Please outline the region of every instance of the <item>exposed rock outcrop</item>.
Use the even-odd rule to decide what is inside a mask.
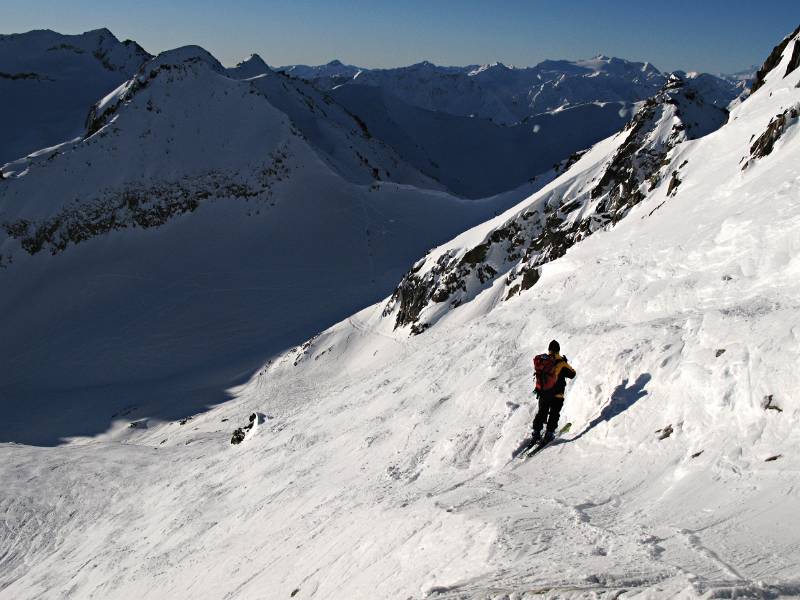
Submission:
[[[796,124],[800,115],[800,105],[796,105],[787,109],[770,120],[766,129],[753,143],[750,148],[750,157],[742,168],[744,170],[755,161],[768,155],[772,152],[776,143],[789,127]]]
[[[781,43],[774,47],[772,51],[756,74],[755,80],[751,88],[751,92],[754,92],[764,85],[767,74],[780,64],[784,52],[791,40],[800,34],[800,25],[790,34]],[[794,53],[799,53],[797,41],[795,43],[792,63],[794,63]],[[784,76],[789,74],[793,69],[790,63],[790,67]]]
[[[230,443],[233,445],[237,445],[243,442],[251,431],[260,424],[264,423],[267,417],[260,413],[251,413],[247,424],[234,430]]]
[[[203,177],[196,177],[144,187],[129,187],[99,196],[90,201],[73,202],[52,217],[39,221],[20,219],[0,223],[7,235],[18,240],[22,248],[31,255],[46,249],[53,255],[60,253],[67,247],[116,230],[139,227],[145,229],[159,226],[182,214],[192,212],[204,202],[222,198],[249,199],[268,201],[272,198],[272,185],[285,179],[289,175],[288,156],[285,151],[279,150],[272,154],[268,163],[251,178],[238,180],[222,173],[212,172]]]
[[[786,71],[784,77],[787,76],[800,66],[800,40],[795,40],[793,46],[792,54]]]

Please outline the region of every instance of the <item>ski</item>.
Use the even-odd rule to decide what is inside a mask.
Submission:
[[[568,422],[555,434],[554,438],[547,443],[543,444],[539,444],[525,451],[520,453],[523,460],[527,460],[537,454],[563,435],[569,432],[572,426],[572,422]]]

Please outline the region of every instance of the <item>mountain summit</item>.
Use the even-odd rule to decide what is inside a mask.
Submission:
[[[257,54],[252,54],[249,58],[238,63],[235,67],[227,69],[227,72],[230,77],[237,79],[246,79],[262,75],[270,71],[270,68],[264,60]]]
[[[80,135],[90,105],[129,78],[151,56],[134,42],[129,40],[121,42],[106,28],[77,35],[64,35],[48,30],[33,31],[22,34],[0,35],[0,111],[4,116],[3,134],[0,138],[0,165],[45,147],[56,145]]]

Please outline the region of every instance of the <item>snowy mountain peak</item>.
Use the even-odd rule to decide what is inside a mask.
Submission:
[[[0,136],[0,165],[40,149],[58,144],[80,135],[90,106],[133,75],[151,56],[135,42],[121,42],[106,28],[75,35],[65,35],[49,30],[38,30],[20,34],[0,35],[0,111],[6,115],[15,115],[4,123],[4,135]]]
[[[616,57],[611,57],[603,55],[599,55],[591,59],[579,60],[571,64],[608,76],[635,78],[643,75],[646,80],[659,80],[662,76],[661,72],[649,62],[641,62],[631,61]]]
[[[312,66],[296,64],[280,67],[276,69],[298,78],[313,81],[328,81],[329,83],[322,87],[331,87],[342,82],[344,80],[349,80],[357,76],[360,72],[364,70],[356,66],[344,64],[339,60],[335,59],[324,65]]]
[[[271,70],[267,63],[257,54],[253,53],[245,60],[240,62],[234,67],[226,69],[227,75],[235,79],[247,79],[271,72]]]
[[[264,67],[268,66],[266,62],[262,58],[259,54],[253,53],[245,60],[237,64],[237,66],[252,64],[258,65]]]
[[[494,62],[473,68],[469,67],[465,67],[468,76],[474,77],[483,73],[494,72],[510,72],[515,70],[515,67],[506,65],[500,62]]]
[[[113,33],[107,28],[103,27],[85,32],[86,33],[82,34],[88,38],[95,37],[101,40],[105,40],[106,38],[110,38],[117,43],[119,41]]]
[[[135,56],[139,56],[143,57],[143,60],[151,57],[151,55],[141,46],[134,40],[127,39],[122,42],[122,45],[129,49]]]
[[[408,67],[409,69],[420,70],[436,70],[438,66],[428,60],[424,60],[413,64]]]
[[[213,70],[221,74],[225,74],[225,69],[217,59],[202,47],[194,45],[189,45],[162,52],[142,67],[144,74],[148,76],[153,77],[152,73],[172,67],[178,67],[200,63],[208,66]]]
[[[137,44],[128,40],[121,42],[106,27],[74,35],[65,35],[49,30],[35,30],[20,34],[0,35],[0,71],[10,73],[24,71],[54,78],[63,78],[65,74],[57,72],[70,65],[72,70],[80,63],[98,62],[107,71],[133,71],[145,60],[152,57]]]
[[[163,52],[142,65],[133,78],[120,85],[93,105],[87,118],[85,136],[91,136],[104,127],[122,104],[129,101],[141,90],[149,85],[152,81],[165,75],[169,80],[197,74],[202,71],[209,71],[219,75],[227,76],[226,70],[219,61],[203,48],[195,45],[190,45]]]

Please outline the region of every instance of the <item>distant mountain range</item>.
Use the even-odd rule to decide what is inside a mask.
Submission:
[[[234,67],[223,70],[229,78],[244,80],[278,72],[310,83],[318,102],[335,102],[341,111],[355,117],[366,135],[376,137],[409,165],[459,196],[478,198],[522,186],[546,172],[578,150],[584,149],[621,128],[634,112],[637,104],[656,94],[669,77],[650,64],[603,56],[581,61],[545,61],[533,67],[515,68],[500,64],[444,67],[425,62],[395,69],[365,69],[335,61],[319,66],[292,65],[273,69],[255,53]],[[151,56],[133,41],[120,42],[106,28],[75,36],[65,36],[48,30],[0,36],[0,112],[15,117],[9,120],[10,134],[0,139],[0,164],[81,136],[91,105],[132,76]],[[696,80],[707,102],[724,107],[743,91],[742,79],[704,74],[681,75]]]
[[[600,55],[591,59],[578,61],[548,60],[531,67],[510,67],[500,63],[459,67],[444,67],[424,62],[405,67],[386,69],[368,69],[342,64],[339,60],[319,66],[292,65],[275,69],[296,77],[312,81],[324,89],[333,89],[343,85],[363,85],[379,87],[411,104],[427,109],[458,115],[486,118],[500,124],[510,125],[522,122],[535,115],[593,102],[615,102],[634,103],[650,97],[662,87],[669,76],[649,64]],[[713,81],[714,95],[707,99],[713,103],[724,107],[738,94],[737,85],[743,76],[718,76],[703,73],[703,78]],[[683,73],[683,77],[696,77],[700,75]]]

